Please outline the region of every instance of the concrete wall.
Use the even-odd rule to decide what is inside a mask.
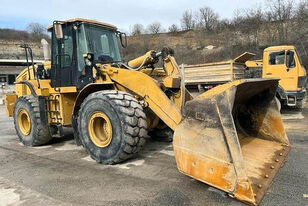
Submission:
[[[34,42],[14,41],[0,40],[0,59],[25,59],[25,53],[24,49],[20,48],[20,45],[27,43],[32,49],[33,55],[35,59],[43,59],[43,51],[42,46],[40,42]]]

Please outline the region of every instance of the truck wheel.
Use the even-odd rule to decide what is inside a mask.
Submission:
[[[42,124],[40,117],[39,104],[38,99],[31,95],[19,97],[15,105],[14,110],[14,123],[16,131],[20,141],[27,146],[36,146],[44,144],[48,142],[53,138],[51,134],[48,126]]]
[[[141,149],[145,142],[145,137],[147,137],[147,127],[146,118],[142,107],[136,99],[128,93],[119,91],[108,90],[106,91],[101,91],[90,94],[83,102],[80,108],[77,124],[81,142],[84,147],[90,156],[99,163],[110,164],[118,163],[130,158]]]
[[[302,110],[306,102],[306,99],[301,99],[303,100],[298,100],[296,105],[295,108],[295,109],[300,110]]]

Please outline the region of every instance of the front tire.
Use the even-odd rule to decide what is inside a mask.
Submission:
[[[40,117],[39,103],[37,98],[32,95],[28,95],[26,96],[22,96],[18,98],[15,104],[14,109],[14,123],[16,131],[20,141],[27,146],[37,146],[45,144],[51,140],[52,136],[49,129],[49,126],[43,124]]]
[[[119,91],[101,91],[90,94],[83,102],[80,108],[77,124],[81,142],[84,147],[93,159],[100,163],[107,164],[115,164],[129,159],[141,149],[145,142],[145,137],[147,137],[147,127],[146,118],[142,107],[136,99],[128,93]]]

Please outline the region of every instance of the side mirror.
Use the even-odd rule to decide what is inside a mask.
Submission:
[[[127,37],[125,33],[120,32],[118,33],[122,47],[125,48],[127,47]]]
[[[54,27],[55,35],[57,39],[63,39],[63,35],[62,24],[58,22],[56,22],[55,24],[54,22]]]

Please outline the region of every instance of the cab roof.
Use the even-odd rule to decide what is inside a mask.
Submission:
[[[102,22],[101,22],[94,20],[79,18],[72,18],[74,19],[70,19],[63,21],[60,22],[67,23],[72,23],[77,22],[90,24],[95,25],[106,27],[113,30],[117,30],[117,27],[111,24],[106,23]],[[50,25],[47,29],[49,32],[53,27],[53,25]]]
[[[285,50],[294,50],[295,48],[294,46],[290,45],[282,45],[278,46],[272,46],[265,49],[264,51],[270,51]]]

